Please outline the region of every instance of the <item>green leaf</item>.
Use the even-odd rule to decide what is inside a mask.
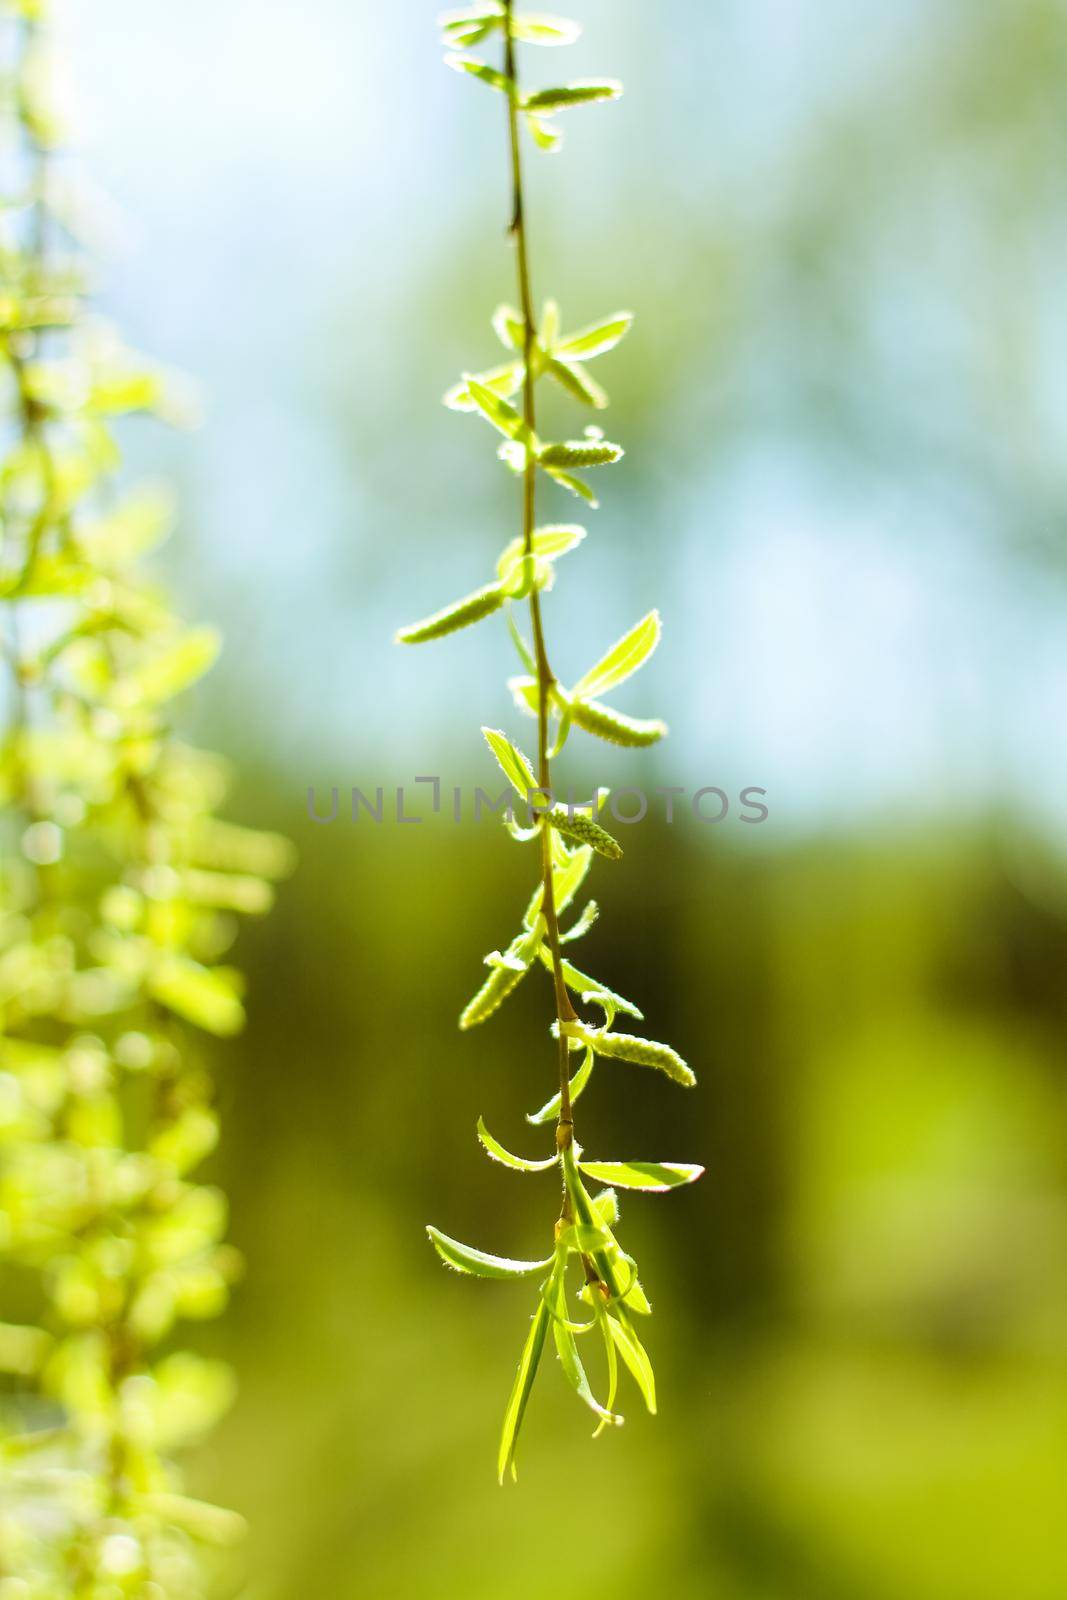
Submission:
[[[565,944],[577,941],[586,934],[595,923],[599,915],[599,908],[596,900],[589,900],[578,919],[570,929],[560,935],[560,943]]]
[[[535,529],[532,541],[534,555],[553,562],[576,548],[586,536],[586,529],[576,525],[552,524]],[[496,569],[501,580],[524,551],[524,540],[520,537],[511,540],[499,557]]]
[[[532,437],[522,417],[505,399],[480,382],[472,375],[464,375],[468,392],[475,405],[490,423],[509,439],[523,443],[529,442]]]
[[[650,1414],[656,1414],[655,1378],[649,1357],[628,1319],[624,1321],[608,1312],[607,1317],[610,1334],[618,1350],[638,1385]]]
[[[505,399],[510,398],[521,388],[523,377],[523,364],[512,362],[476,375],[475,381],[490,392]],[[443,404],[451,410],[466,413],[475,413],[479,408],[470,394],[468,378],[464,377],[443,395]]]
[[[553,1325],[553,1334],[562,1369],[568,1381],[585,1404],[605,1423],[619,1425],[624,1419],[599,1403],[593,1394],[579,1354],[574,1333],[568,1323],[567,1317],[565,1276],[560,1271],[554,1278]]]
[[[460,72],[467,73],[492,88],[510,96],[514,90],[514,83],[502,73],[475,57],[461,53],[451,52],[444,57],[446,65]]]
[[[633,313],[624,311],[586,327],[554,344],[552,354],[567,361],[587,360],[612,350],[629,331],[633,323]]]
[[[565,838],[581,845],[589,845],[595,852],[608,859],[620,860],[624,852],[617,840],[597,823],[580,811],[572,811],[562,805],[557,805],[546,813],[549,824]]]
[[[590,1047],[586,1053],[582,1064],[570,1080],[569,1090],[570,1100],[572,1105],[577,1101],[587,1084],[592,1073],[595,1062],[595,1054]],[[558,1091],[550,1100],[535,1113],[527,1115],[526,1120],[533,1125],[542,1125],[558,1118],[561,1106],[561,1097]]]
[[[619,1209],[617,1197],[613,1189],[608,1188],[593,1198],[591,1202],[594,1212],[601,1223],[609,1229],[617,1223],[619,1216]]]
[[[572,694],[575,698],[588,701],[606,692],[624,681],[637,671],[655,650],[661,635],[661,623],[658,610],[652,610],[610,648],[605,654],[574,686]]]
[[[545,466],[544,469],[556,483],[587,503],[593,510],[598,508],[599,502],[591,488],[580,478],[557,467]]]
[[[123,706],[155,705],[169,700],[189,687],[207,672],[217,659],[221,645],[220,635],[208,626],[188,630],[172,643],[164,645],[143,664],[119,682],[115,697]]]
[[[577,1164],[586,1175],[609,1185],[650,1192],[662,1192],[697,1181],[706,1171],[702,1166],[673,1163],[655,1163],[639,1161],[617,1162],[590,1162],[582,1158]]]
[[[616,80],[577,80],[567,85],[537,91],[522,98],[522,108],[539,116],[551,116],[568,107],[618,99],[623,91],[623,85]]]
[[[523,352],[525,345],[525,323],[522,314],[507,304],[502,304],[494,311],[491,321],[493,328],[501,342],[509,349]]]
[[[595,1306],[597,1321],[602,1333],[608,1377],[608,1386],[606,1398],[606,1409],[613,1410],[618,1387],[618,1363],[615,1343],[610,1333],[608,1314],[600,1306]],[[602,1422],[594,1434],[595,1439],[606,1425]]]
[[[564,46],[575,42],[581,33],[580,25],[569,19],[537,13],[526,13],[512,17],[512,33],[517,41],[544,46]]]
[[[614,1008],[634,1017],[638,1020],[643,1020],[643,1014],[634,1004],[580,971],[565,959],[562,964],[563,976],[568,988],[583,998],[592,995],[603,996],[608,999]],[[543,964],[551,966],[551,957],[543,948],[541,954]],[[627,1037],[622,1034],[615,1037]]]
[[[527,113],[525,119],[527,128],[538,148],[548,153],[556,153],[562,145],[562,135],[558,130],[550,126],[548,122],[536,115]]]
[[[592,468],[617,463],[624,454],[622,447],[610,441],[591,439],[587,440],[573,440],[543,445],[538,452],[538,461],[546,469]]]
[[[696,1083],[695,1075],[684,1060],[670,1047],[664,1044],[625,1034],[601,1030],[583,1030],[576,1035],[585,1043],[591,1043],[597,1054],[651,1067],[661,1071],[683,1086],[690,1087]]]
[[[413,644],[439,638],[480,621],[500,608],[505,598],[501,583],[489,584],[422,620],[399,630],[395,636],[396,643]]]
[[[467,46],[479,43],[504,23],[504,8],[493,0],[483,0],[482,4],[445,12],[439,18],[439,23],[447,43],[452,46]]]
[[[481,731],[502,772],[520,799],[525,803],[532,791],[536,791],[538,786],[531,766],[528,760],[507,737],[503,732],[482,726]]]
[[[587,732],[608,742],[624,747],[646,747],[665,737],[669,731],[667,725],[659,719],[638,719],[617,711],[594,700],[572,699],[571,712],[573,722]]]
[[[432,1226],[427,1226],[427,1234],[445,1265],[460,1273],[499,1280],[517,1280],[537,1275],[553,1265],[554,1256],[540,1261],[515,1260],[486,1253],[450,1238]]]
[[[506,614],[508,629],[517,653],[528,673],[536,676],[537,668],[533,653],[515,622],[512,609],[509,604]]]
[[[152,997],[170,1010],[208,1032],[223,1037],[237,1033],[244,1024],[244,1010],[235,991],[233,974],[225,970],[205,967],[180,953],[165,955],[150,971],[145,982]]]
[[[495,1140],[486,1127],[483,1119],[479,1118],[477,1126],[478,1139],[490,1158],[513,1170],[527,1173],[544,1171],[558,1165],[559,1161],[558,1153],[544,1160],[531,1160],[513,1155]]]
[[[518,1369],[505,1412],[498,1457],[498,1477],[501,1485],[510,1466],[513,1478],[517,1477],[515,1458],[517,1440],[542,1353],[550,1314],[542,1297],[539,1301],[521,1356]]]
[[[580,364],[553,357],[548,360],[546,369],[555,380],[575,398],[598,409],[605,409],[609,403],[608,396],[604,389],[591,378]]]

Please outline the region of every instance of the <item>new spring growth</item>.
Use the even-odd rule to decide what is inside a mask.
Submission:
[[[48,95],[44,0],[7,0],[0,22],[8,78],[1,116],[9,152],[0,217],[0,352],[5,420],[0,478],[0,800],[0,1260],[24,1307],[22,1325],[0,1324],[0,1370],[7,1375],[0,1463],[0,1590],[32,1600],[155,1595],[192,1600],[206,1592],[210,1549],[241,1535],[239,1515],[185,1495],[177,1457],[224,1413],[234,1388],[227,1367],[182,1347],[181,1325],[221,1312],[240,1261],[226,1241],[226,1198],[195,1175],[220,1133],[198,1034],[229,1036],[243,1025],[240,977],[225,961],[237,913],[263,914],[289,858],[285,842],[217,819],[228,776],[221,762],[176,740],[170,727],[176,697],[212,665],[220,644],[212,628],[187,627],[170,611],[142,561],[166,538],[172,517],[166,494],[122,484],[115,421],[130,413],[173,414],[170,383],[89,317],[79,251],[62,218],[74,214],[51,177],[58,124]]]
[[[633,1260],[616,1241],[619,1189],[658,1194],[698,1179],[702,1167],[664,1161],[587,1159],[574,1134],[574,1110],[599,1060],[645,1066],[686,1087],[695,1075],[672,1047],[613,1027],[618,1013],[641,1022],[639,1007],[575,966],[565,953],[597,920],[596,902],[571,912],[596,855],[617,862],[623,851],[597,815],[550,803],[553,765],[575,729],[613,744],[636,747],[653,744],[668,732],[663,721],[637,718],[604,701],[648,660],[661,638],[658,611],[640,618],[568,688],[551,669],[543,624],[542,599],[554,585],[557,562],[580,547],[587,530],[570,522],[537,522],[538,494],[561,489],[592,507],[598,503],[584,473],[615,464],[624,452],[592,424],[574,439],[546,440],[537,429],[537,395],[542,382],[555,383],[575,404],[601,412],[609,399],[588,364],[614,350],[630,329],[632,315],[621,310],[569,333],[552,299],[536,315],[529,265],[529,225],[523,181],[524,133],[538,150],[554,152],[562,145],[560,120],[575,108],[618,99],[622,87],[613,80],[579,80],[528,92],[519,77],[520,46],[565,46],[579,36],[576,22],[520,12],[507,0],[484,0],[441,17],[447,64],[490,90],[501,101],[512,175],[510,226],[517,271],[517,306],[500,305],[490,320],[505,357],[487,369],[465,373],[445,396],[445,405],[487,424],[499,437],[496,454],[518,482],[521,530],[504,544],[489,582],[397,634],[404,645],[437,640],[501,612],[521,669],[507,684],[516,710],[535,724],[536,754],[532,760],[506,731],[482,728],[489,752],[520,800],[533,807],[530,827],[503,819],[517,845],[538,852],[537,882],[513,939],[484,958],[489,974],[460,1014],[464,1031],[490,1019],[535,966],[547,972],[554,1003],[548,1030],[559,1089],[526,1119],[536,1128],[555,1123],[551,1153],[535,1159],[513,1155],[478,1121],[478,1139],[489,1158],[518,1173],[555,1173],[563,1205],[545,1232],[549,1246],[543,1260],[519,1260],[487,1253],[428,1228],[430,1238],[445,1265],[463,1274],[506,1280],[529,1279],[536,1290],[534,1308],[505,1412],[497,1463],[500,1480],[515,1474],[518,1434],[550,1333],[566,1381],[596,1418],[596,1434],[623,1421],[616,1407],[621,1362],[651,1413],[656,1410],[655,1378],[638,1328],[652,1311]],[[603,1400],[595,1393],[581,1354],[590,1337],[602,1347]],[[484,44],[494,61],[469,52]]]

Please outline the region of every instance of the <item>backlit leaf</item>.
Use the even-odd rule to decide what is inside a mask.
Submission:
[[[519,1433],[542,1353],[550,1314],[543,1299],[540,1299],[521,1355],[518,1369],[505,1412],[498,1456],[498,1477],[501,1484],[510,1467],[513,1478],[517,1476],[515,1454]]]
[[[535,1160],[514,1156],[495,1140],[486,1127],[483,1119],[479,1118],[477,1132],[480,1143],[493,1160],[513,1170],[527,1173],[544,1171],[558,1165],[559,1157],[555,1154],[545,1159]]]
[[[587,1084],[592,1073],[595,1062],[595,1053],[589,1047],[577,1072],[570,1078],[569,1093],[572,1106],[577,1101]],[[542,1125],[558,1118],[561,1107],[561,1098],[558,1091],[550,1100],[535,1113],[527,1115],[526,1120],[533,1125]]]
[[[581,33],[580,25],[568,19],[539,13],[526,12],[512,16],[512,31],[515,38],[521,42],[545,46],[563,46],[575,42]]]
[[[515,1260],[487,1253],[453,1239],[428,1224],[426,1231],[443,1262],[455,1271],[481,1277],[504,1280],[516,1280],[538,1275],[552,1265],[553,1257],[538,1261]]]
[[[477,58],[463,53],[448,53],[444,58],[445,64],[457,71],[471,75],[488,86],[503,93],[510,95],[513,91],[514,85],[504,74]]]
[[[629,331],[633,322],[633,313],[620,311],[611,317],[590,325],[556,342],[553,346],[553,355],[569,361],[591,359],[613,349]]]
[[[624,1320],[608,1312],[607,1317],[609,1330],[616,1347],[637,1383],[649,1412],[654,1415],[657,1409],[656,1400],[655,1378],[649,1357],[628,1318]]]
[[[674,1163],[655,1163],[638,1161],[620,1162],[590,1162],[582,1157],[577,1164],[586,1175],[606,1184],[628,1189],[661,1192],[697,1181],[704,1173],[704,1167]]]
[[[531,764],[502,731],[483,727],[481,731],[502,772],[521,800],[526,802],[530,793],[538,788]]]
[[[661,624],[658,610],[652,610],[610,648],[605,654],[572,688],[574,698],[588,701],[598,697],[624,681],[637,671],[655,650],[661,635]]]

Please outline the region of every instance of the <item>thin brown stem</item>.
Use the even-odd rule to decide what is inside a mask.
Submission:
[[[537,463],[530,445],[536,431],[534,351],[535,330],[519,128],[517,63],[512,26],[512,0],[506,0],[505,35],[505,73],[512,87],[507,98],[512,181],[512,210],[510,232],[515,245],[520,303],[524,332],[523,420],[527,431],[522,489],[522,522],[524,554],[533,556],[534,542]],[[573,1141],[573,1121],[569,1087],[570,1070],[569,1047],[564,1025],[576,1019],[564,978],[553,881],[551,829],[546,819],[541,822],[542,907],[552,961],[558,1029],[558,1053],[560,1096],[557,1142],[562,1150]],[[539,592],[534,588],[528,596],[538,685],[538,783],[544,797],[551,793],[551,767],[549,753],[549,717],[551,696],[556,680],[547,656]]]

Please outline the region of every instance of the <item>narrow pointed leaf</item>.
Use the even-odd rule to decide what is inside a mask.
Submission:
[[[507,304],[501,304],[494,312],[491,321],[493,328],[501,342],[509,349],[523,351],[525,342],[525,325],[522,314]]]
[[[527,113],[525,119],[527,128],[538,148],[548,153],[556,153],[562,145],[562,134],[550,125],[548,121],[532,113]]]
[[[580,1158],[578,1165],[586,1175],[606,1184],[623,1188],[653,1192],[662,1192],[697,1181],[705,1173],[703,1166],[672,1163],[655,1163],[639,1161],[619,1162],[590,1162]]]
[[[585,880],[591,866],[594,853],[591,846],[585,845],[570,851],[555,834],[552,843],[557,844],[564,853],[561,860],[553,860],[553,882],[554,898],[557,914],[561,914],[569,907]],[[544,889],[539,885],[532,897],[524,917],[525,926],[531,926],[541,908]]]
[[[572,1106],[579,1098],[589,1080],[595,1064],[595,1054],[591,1048],[587,1050],[582,1064],[570,1080],[569,1095]],[[527,1114],[526,1120],[533,1125],[541,1125],[554,1120],[559,1116],[561,1105],[561,1098],[558,1092],[534,1114]]]
[[[427,1226],[427,1234],[444,1263],[455,1271],[469,1275],[502,1280],[515,1280],[531,1277],[543,1272],[552,1265],[553,1256],[541,1261],[516,1260],[489,1254],[450,1238],[432,1226]]]
[[[658,610],[652,610],[610,648],[604,655],[573,687],[572,694],[575,698],[588,701],[601,695],[624,681],[639,669],[654,651],[661,637],[661,623]]]
[[[526,444],[532,437],[522,417],[505,399],[488,387],[479,382],[472,374],[466,377],[467,390],[476,407],[494,427],[512,441]]]
[[[618,1386],[618,1361],[615,1343],[610,1333],[608,1314],[601,1309],[597,1309],[597,1318],[603,1338],[608,1376],[608,1385],[606,1397],[606,1409],[613,1410]],[[602,1422],[594,1433],[594,1438],[599,1436],[607,1424]]]
[[[483,388],[506,401],[521,388],[523,373],[522,363],[512,362],[476,375],[475,381]],[[443,404],[451,410],[466,413],[478,412],[479,408],[471,396],[468,377],[464,377],[443,395]]]
[[[586,529],[576,525],[553,524],[537,528],[533,535],[533,553],[551,562],[573,550],[586,536]],[[502,579],[505,573],[524,552],[524,541],[520,536],[509,542],[499,557],[496,568],[498,576]]]
[[[457,71],[471,75],[488,86],[510,96],[514,91],[514,83],[502,73],[475,57],[463,53],[453,52],[445,55],[445,64]]]
[[[579,1354],[575,1336],[566,1319],[566,1300],[564,1275],[560,1272],[555,1280],[556,1288],[555,1315],[553,1319],[553,1334],[561,1366],[568,1381],[585,1404],[606,1424],[619,1425],[623,1420],[598,1402],[593,1394]]]
[[[550,1314],[542,1298],[540,1299],[521,1355],[518,1369],[505,1412],[498,1457],[498,1477],[501,1485],[509,1468],[516,1477],[515,1454],[519,1433],[542,1353]]]
[[[607,393],[596,381],[592,379],[580,364],[553,357],[548,361],[546,370],[561,386],[576,399],[597,409],[604,409],[609,405],[609,399]]]
[[[567,361],[588,360],[607,352],[614,348],[630,330],[634,319],[631,312],[620,312],[598,323],[592,324],[556,342],[551,354]]]
[[[589,900],[578,919],[569,930],[559,936],[561,944],[574,942],[584,936],[596,922],[599,916],[599,908],[596,900]]]
[[[558,1165],[559,1159],[557,1154],[541,1160],[531,1160],[515,1156],[506,1150],[489,1132],[482,1118],[478,1118],[477,1133],[480,1142],[491,1159],[513,1170],[528,1173],[545,1171]]]
[[[530,762],[501,731],[483,727],[481,731],[500,768],[520,799],[525,803],[531,792],[538,788]]]
[[[599,502],[594,492],[581,478],[558,467],[547,466],[541,462],[550,477],[558,484],[577,497],[583,500],[593,509],[598,508]]]
[[[637,1006],[579,970],[565,959],[562,964],[563,975],[568,988],[580,996],[593,994],[605,996],[610,1000],[616,1010],[624,1012],[638,1020],[643,1020],[643,1015]],[[551,955],[546,959],[546,951],[542,947],[541,956],[542,962],[546,965],[551,966]],[[627,1035],[613,1035],[617,1038],[627,1038]],[[597,1034],[598,1047],[602,1035]]]
[[[551,47],[568,45],[576,41],[582,31],[579,24],[565,18],[538,13],[524,13],[512,17],[512,31],[515,38],[521,42]]]
[[[620,1318],[608,1313],[609,1330],[616,1347],[637,1383],[649,1412],[654,1415],[657,1409],[654,1373],[648,1355],[629,1322],[623,1322]]]

